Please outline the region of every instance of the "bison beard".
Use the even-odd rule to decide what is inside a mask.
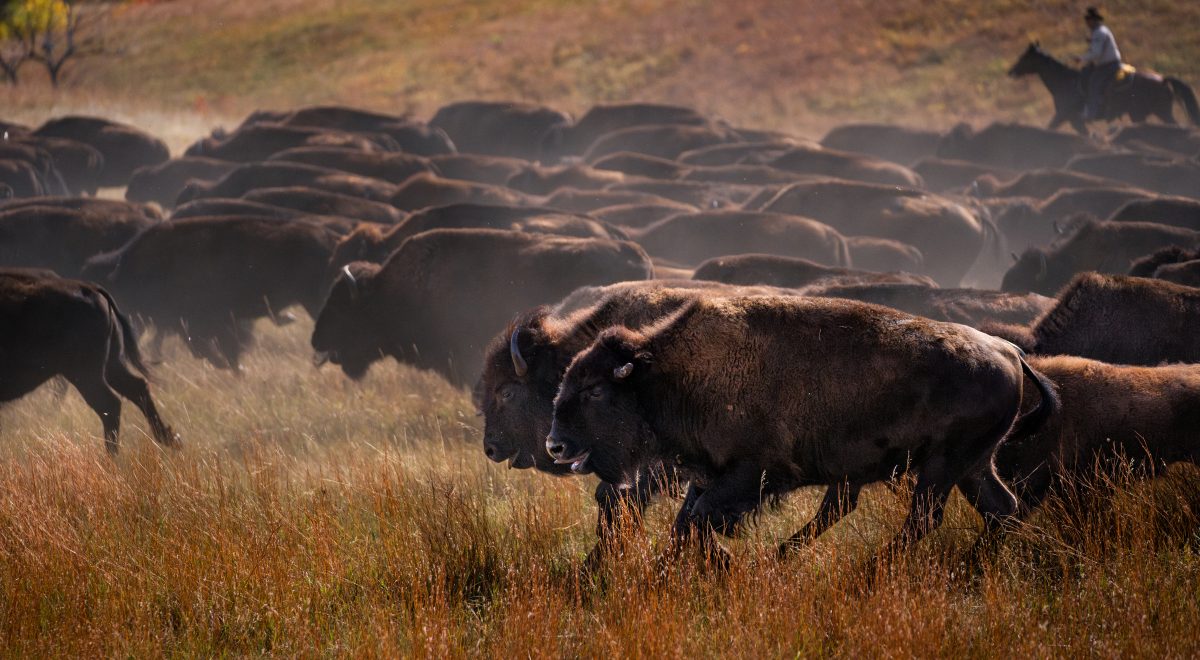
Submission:
[[[965,327],[925,320],[876,306],[847,301],[766,297],[701,300],[645,332],[611,328],[572,361],[559,388],[547,449],[557,462],[591,470],[608,482],[630,485],[639,467],[655,460],[679,465],[695,477],[672,533],[676,544],[693,540],[717,559],[725,558],[712,532],[728,533],[762,501],[806,485],[826,484],[828,491],[815,518],[781,547],[781,553],[816,536],[854,508],[862,485],[889,478],[896,470],[912,469],[918,478],[908,518],[890,549],[918,540],[940,524],[944,503],[955,484],[972,479],[983,485],[968,494],[990,534],[1017,511],[1015,497],[997,477],[990,456],[1008,433],[1020,438],[1039,427],[1058,405],[1048,382],[1028,367],[1014,346]],[[1033,379],[1044,399],[1037,409],[1018,418],[1024,373]]]

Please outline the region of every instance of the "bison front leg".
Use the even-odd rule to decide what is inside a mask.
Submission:
[[[622,520],[629,520],[634,526],[640,526],[643,512],[653,496],[662,489],[654,478],[640,478],[632,488],[621,488],[607,482],[600,482],[594,494],[598,506],[597,525],[598,541],[589,553],[585,562],[585,568],[590,571],[598,569],[602,562],[603,556],[617,541],[618,530]]]
[[[832,485],[828,487],[815,515],[803,528],[794,534],[778,548],[780,560],[793,550],[798,549],[806,545],[851,512],[857,507],[861,486],[857,484],[842,483]]]
[[[743,464],[710,481],[703,490],[691,485],[686,499],[673,528],[672,541],[676,547],[692,545],[699,548],[710,563],[720,568],[726,568],[730,560],[729,554],[716,539],[716,534],[733,535],[744,516],[757,508],[760,498],[763,474],[757,465]]]

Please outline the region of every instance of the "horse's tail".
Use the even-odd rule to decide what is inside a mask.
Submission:
[[[1172,77],[1165,77],[1164,81],[1172,92],[1183,104],[1190,120],[1193,125],[1200,126],[1200,105],[1191,87],[1179,79]]]

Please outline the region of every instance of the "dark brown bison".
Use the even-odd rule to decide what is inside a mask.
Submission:
[[[615,171],[631,176],[660,180],[680,180],[692,169],[671,159],[626,151],[622,151],[599,158],[590,164],[593,168],[601,170]]]
[[[942,288],[930,287],[923,283],[885,282],[833,283],[811,286],[804,290],[809,295],[825,297],[851,299],[884,306],[933,320],[959,323],[979,328],[995,324],[1028,324],[1052,309],[1056,303],[1055,299],[1037,294],[1027,293],[1020,294],[982,289]]]
[[[1031,197],[1039,199],[1045,199],[1064,189],[1096,188],[1101,189],[1112,189],[1132,187],[1121,181],[1059,169],[1039,169],[1021,173],[1011,180],[1002,182],[992,175],[984,175],[973,182],[971,193],[981,197]]]
[[[1200,154],[1200,132],[1193,128],[1185,126],[1141,123],[1121,127],[1109,140],[1115,145],[1147,145],[1181,155],[1191,157]]]
[[[115,204],[94,208],[75,209],[46,206],[26,206],[10,209],[0,209],[0,267],[24,267],[49,269],[65,277],[79,277],[86,261],[93,255],[120,247],[140,232],[159,222],[148,218],[135,207],[120,212]]]
[[[793,148],[799,146],[815,147],[816,144],[805,140],[789,139],[780,140],[750,141],[717,144],[684,152],[675,159],[679,163],[692,166],[720,166],[744,164],[766,164]]]
[[[44,149],[31,144],[20,144],[9,141],[0,140],[0,160],[14,160],[26,163],[35,171],[47,193],[54,195],[67,195],[71,194],[61,174],[56,167],[52,155]]]
[[[864,182],[920,188],[924,185],[922,178],[907,167],[886,160],[865,155],[818,147],[796,146],[765,164],[775,168],[799,174],[819,175]]]
[[[1075,278],[1058,296],[1058,303],[1029,327],[1009,326],[991,326],[986,331],[1005,337],[1030,352],[1045,355],[1071,355],[1090,358],[1114,364],[1155,365],[1170,362],[1200,362],[1200,341],[1193,330],[1200,321],[1200,290],[1155,279],[1093,273],[1083,273]]]
[[[997,181],[1005,181],[1017,177],[1017,172],[1003,168],[965,161],[932,157],[923,159],[912,165],[912,170],[921,177],[925,184],[925,188],[934,192],[942,193],[964,189],[980,178],[987,176]]]
[[[397,208],[408,211],[454,204],[466,203],[496,205],[516,205],[529,204],[533,201],[527,196],[504,187],[443,178],[432,174],[422,173],[412,177],[396,187],[394,193],[388,201]]]
[[[544,106],[517,102],[462,101],[442,106],[429,122],[429,126],[445,131],[459,152],[512,157],[528,160],[537,160],[544,136],[554,127],[569,125],[571,120],[568,115]]]
[[[101,184],[102,171],[104,167],[104,157],[98,149],[82,142],[63,138],[31,135],[10,137],[10,142],[39,148],[50,154],[55,166],[70,194],[85,194],[94,195]]]
[[[133,402],[145,415],[154,439],[164,445],[176,445],[177,436],[160,417],[144,377],[147,372],[139,354],[136,337],[129,322],[106,291],[92,284],[58,277],[44,271],[0,268],[0,402],[12,401],[34,390],[51,378],[62,376],[73,385],[102,421],[106,449],[113,455],[118,451],[121,405],[119,395]]]
[[[888,124],[857,123],[841,125],[829,131],[821,140],[821,146],[832,149],[867,154],[903,165],[910,165],[924,158],[933,156],[937,149],[942,136],[939,132]]]
[[[277,123],[282,125],[314,127],[356,133],[375,133],[387,135],[395,141],[401,152],[417,155],[434,155],[454,152],[454,146],[443,131],[407,119],[403,117],[344,106],[311,106],[263,118],[268,123]]]
[[[651,193],[630,191],[561,189],[545,199],[544,206],[575,213],[589,213],[594,210],[620,205],[675,205],[680,203],[672,199]],[[686,205],[695,211],[696,206]]]
[[[1112,474],[1112,468],[1128,460],[1135,475],[1154,476],[1174,462],[1200,462],[1200,442],[1197,438],[1197,425],[1200,420],[1200,365],[1140,366],[1116,366],[1082,357],[1030,357],[1029,364],[1052,381],[1063,407],[1036,433],[1022,440],[1002,443],[995,456],[996,471],[1019,497],[1026,513],[1039,505],[1048,495],[1077,493],[1077,488],[1097,475],[1097,470]]]
[[[744,202],[761,189],[757,186],[749,186],[734,184],[691,181],[664,181],[641,179],[610,185],[606,190],[616,193],[644,193],[705,209],[727,208],[735,206],[740,208]]]
[[[805,216],[828,224],[847,236],[871,236],[893,239],[916,247],[924,257],[924,272],[946,286],[957,285],[983,251],[986,244],[998,242],[994,229],[988,220],[945,198],[914,189],[831,179],[793,184],[782,189],[761,210]]]
[[[939,144],[936,155],[941,158],[971,161],[1016,170],[1064,167],[1074,156],[1098,152],[1101,148],[1088,139],[1080,136],[1032,126],[1008,123],[994,123],[977,132],[966,124],[960,124],[945,135]]]
[[[13,196],[20,198],[30,198],[43,196],[49,194],[47,184],[34,165],[22,160],[0,158],[0,182],[6,185],[12,192]]]
[[[151,221],[159,221],[164,217],[159,210],[148,204],[110,199],[81,197],[50,196],[30,199],[15,199],[0,203],[0,212],[5,212],[36,207],[50,208],[61,210],[78,211],[93,215],[132,216],[140,216]]]
[[[407,239],[419,233],[436,229],[493,229],[582,238],[627,240],[628,236],[625,232],[586,216],[567,213],[545,208],[467,204],[455,204],[420,210],[395,227],[361,226],[339,242],[331,258],[330,265],[334,272],[354,260],[381,263]]]
[[[877,283],[901,283],[937,287],[936,283],[926,276],[903,272],[878,272],[824,265],[806,259],[766,254],[737,254],[709,259],[697,266],[692,276],[695,280],[714,281],[737,285],[764,285],[793,288],[799,288],[813,285],[820,286]]]
[[[1130,200],[1110,215],[1109,220],[1116,222],[1149,222],[1200,230],[1200,200],[1186,197],[1160,197],[1154,198],[1143,197]]]
[[[204,157],[187,156],[180,158],[172,159],[156,165],[141,167],[134,171],[129,180],[125,195],[126,200],[141,202],[155,202],[166,208],[173,207],[180,193],[189,181],[194,180],[210,182],[220,179],[236,167],[237,163]]]
[[[482,352],[495,332],[511,319],[514,312],[555,301],[581,286],[651,278],[653,265],[642,250],[631,242],[560,237],[487,229],[447,229],[424,232],[404,241],[381,266],[359,262],[348,265],[335,282],[311,336],[313,349],[340,367],[350,378],[361,379],[372,363],[385,355],[418,367],[436,371],[458,386],[474,383],[478,377]]]
[[[426,157],[403,153],[353,150],[337,147],[307,146],[288,149],[271,155],[267,160],[309,164],[382,180],[398,184],[419,173],[435,173],[435,168]]]
[[[255,189],[297,186],[304,186],[361,197],[380,202],[389,202],[398,189],[395,185],[382,180],[341,172],[337,170],[304,164],[278,161],[263,162],[242,164],[218,180],[208,183],[196,181],[189,182],[180,193],[176,201],[179,205],[198,199],[214,197],[238,198]]]
[[[99,151],[104,158],[98,181],[99,186],[125,186],[135,170],[141,167],[155,165],[170,159],[169,149],[163,141],[135,127],[95,117],[75,116],[66,116],[49,120],[33,132],[33,136],[68,139],[88,145]]]
[[[1200,249],[1191,249],[1178,246],[1170,246],[1156,251],[1133,261],[1127,274],[1131,276],[1152,278],[1159,267],[1200,259]]]
[[[1119,180],[1149,190],[1168,195],[1177,195],[1195,198],[1200,197],[1200,164],[1190,159],[1153,156],[1135,153],[1103,153],[1074,158],[1068,165],[1069,169],[1079,172]]]
[[[828,225],[802,217],[779,214],[747,211],[713,211],[676,215],[634,232],[633,237],[649,254],[692,267],[708,259],[729,254],[761,253],[810,259],[826,265],[850,267],[851,257],[844,237]]]
[[[996,225],[1005,238],[1009,249],[1020,252],[1030,247],[1048,244],[1065,232],[1069,231],[1080,217],[1097,218],[1107,217],[1128,202],[1148,198],[1154,194],[1133,188],[1084,188],[1061,190],[1046,200],[1029,202],[1023,201],[1009,204],[995,214]]]
[[[512,176],[505,184],[507,188],[532,195],[548,195],[562,188],[570,188],[580,190],[593,190],[624,182],[626,178],[622,173],[608,170],[602,170],[578,163],[568,165],[550,166],[531,165],[522,171]]]
[[[676,203],[668,200],[668,203],[654,204],[645,204],[629,203],[603,207],[590,211],[590,215],[609,224],[629,228],[642,228],[676,214],[696,211],[695,207],[685,204]]]
[[[299,211],[307,214],[339,216],[364,221],[390,225],[399,223],[407,217],[405,213],[388,204],[342,194],[300,186],[275,188],[262,188],[249,191],[242,198],[246,200]]]
[[[1037,429],[1058,406],[1050,384],[1026,364],[1016,346],[961,325],[941,323],[854,301],[758,296],[744,298],[700,299],[648,329],[609,328],[570,362],[556,398],[547,449],[553,458],[577,471],[590,470],[606,482],[628,486],[643,467],[658,462],[676,465],[693,479],[673,532],[675,542],[693,541],[720,558],[713,532],[729,533],[764,501],[807,485],[827,485],[827,493],[814,519],[780,548],[782,552],[815,536],[855,508],[861,487],[908,469],[918,475],[911,510],[892,547],[916,541],[940,525],[944,503],[955,485],[977,475],[981,485],[970,496],[990,532],[1017,512],[1016,499],[995,473],[991,457],[1005,436],[1020,438]],[[1042,407],[1019,417],[1024,375],[1030,376],[1045,398]]]
[[[1200,244],[1200,232],[1159,224],[1136,222],[1118,223],[1114,222],[1084,221],[1069,235],[1047,248],[1034,247],[1025,251],[1003,277],[1002,286],[1003,291],[1030,291],[1052,296],[1070,281],[1073,276],[1084,271],[1095,271],[1101,273],[1126,273],[1135,259],[1165,247],[1173,246],[1194,247]]]
[[[847,236],[845,239],[851,256],[851,260],[855,267],[863,270],[877,272],[889,272],[898,271],[914,273],[925,273],[925,258],[919,249],[902,241],[866,236]]]
[[[643,125],[618,130],[601,135],[588,149],[583,158],[586,162],[593,163],[606,156],[621,152],[639,153],[673,160],[683,152],[717,144],[742,141],[733,130],[715,125],[704,125]]]
[[[395,151],[398,147],[391,138],[383,135],[350,133],[314,127],[294,126],[283,126],[275,124],[253,124],[244,126],[229,134],[203,138],[189,146],[185,151],[185,156],[201,156],[230,161],[246,163],[261,161],[288,149],[307,146],[341,147],[364,151]]]
[[[117,250],[91,259],[85,269],[85,277],[107,286],[126,309],[153,324],[157,333],[178,334],[185,339],[194,355],[220,367],[238,369],[240,356],[252,340],[251,323],[257,318],[274,317],[292,305],[301,305],[315,319],[328,288],[325,271],[338,235],[319,223],[282,221],[274,218],[227,216],[167,221],[153,226]]]
[[[1152,278],[1191,287],[1200,287],[1200,259],[1192,259],[1192,260],[1159,266],[1152,274]]]
[[[768,165],[735,164],[716,166],[695,166],[686,171],[682,178],[683,181],[737,184],[748,186],[782,185],[814,178],[810,176],[779,169]]]
[[[593,106],[576,121],[553,126],[543,135],[540,146],[540,160],[544,163],[556,163],[566,157],[581,156],[600,137],[611,132],[632,127],[650,125],[705,125],[709,123],[709,119],[694,109],[670,105],[647,103],[624,103],[620,104],[601,104]]]
[[[234,215],[268,217],[280,219],[289,219],[301,214],[295,210],[240,198],[235,199],[217,197],[198,199],[181,205],[175,208],[170,216],[172,220],[201,217],[210,217]]]
[[[553,308],[537,308],[518,317],[489,344],[484,356],[482,373],[473,394],[485,421],[483,445],[487,458],[520,469],[532,468],[555,475],[571,474],[569,465],[555,463],[545,451],[545,439],[550,430],[554,399],[563,374],[575,353],[587,347],[601,329],[614,325],[638,327],[655,322],[701,295],[740,295],[776,292],[765,287],[731,287],[713,283],[652,281],[625,283],[580,289]],[[652,466],[633,489],[621,489],[610,483],[600,482],[595,494],[598,505],[597,533],[601,540],[589,556],[595,563],[624,506],[643,507],[675,474],[661,466]]]
[[[445,178],[462,180],[485,184],[503,186],[513,177],[525,171],[531,165],[526,161],[515,158],[474,154],[449,154],[428,158],[436,173]]]

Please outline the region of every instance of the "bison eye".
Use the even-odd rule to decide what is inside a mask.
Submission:
[[[587,389],[584,393],[585,397],[592,400],[598,400],[603,398],[605,394],[604,388],[602,384],[597,384]]]
[[[511,400],[514,396],[514,387],[507,385],[500,389],[498,396],[499,399],[506,402]]]

